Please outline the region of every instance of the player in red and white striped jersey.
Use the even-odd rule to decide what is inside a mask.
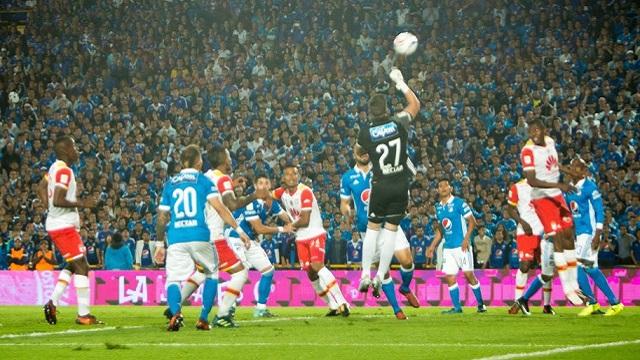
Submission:
[[[48,212],[45,227],[54,244],[68,263],[67,267],[61,271],[56,285],[50,299],[44,307],[45,320],[52,325],[57,323],[57,308],[60,299],[73,276],[77,294],[78,312],[76,323],[83,325],[91,325],[101,323],[89,312],[90,294],[88,274],[89,268],[85,255],[85,247],[79,234],[80,220],[77,208],[92,208],[96,206],[95,198],[78,199],[76,192],[77,188],[75,176],[70,166],[78,160],[79,156],[74,140],[69,137],[64,136],[57,139],[55,143],[56,161],[50,168],[47,177],[47,196]]]
[[[296,231],[296,247],[301,267],[306,271],[315,291],[329,306],[330,310],[327,316],[349,316],[349,306],[342,293],[336,279],[329,269],[324,266],[326,233],[324,228],[319,207],[312,190],[307,186],[299,183],[299,169],[294,165],[287,165],[284,170],[283,186],[274,191],[274,198],[281,201],[283,206],[293,221],[293,226]]]

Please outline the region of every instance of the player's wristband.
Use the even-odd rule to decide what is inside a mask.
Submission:
[[[165,244],[164,241],[156,241],[155,244],[156,248],[165,248]]]
[[[597,223],[596,225],[596,229],[598,230],[602,230],[603,228],[603,224],[601,223]]]
[[[409,89],[408,85],[404,82],[400,82],[396,84],[396,89],[402,92],[403,94],[407,92]]]
[[[284,227],[280,226],[278,226],[277,229],[279,233],[283,233],[284,231]]]

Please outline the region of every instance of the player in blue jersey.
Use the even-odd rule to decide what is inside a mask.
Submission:
[[[266,253],[257,241],[259,235],[285,233],[293,233],[291,220],[287,213],[281,208],[278,202],[268,198],[267,200],[257,199],[246,206],[237,210],[233,213],[239,225],[251,240],[250,245],[247,249],[236,231],[230,227],[225,230],[225,236],[229,241],[238,256],[247,268],[254,268],[262,273],[258,288],[258,300],[254,313],[254,317],[273,317],[266,304],[271,290],[274,268]],[[271,188],[271,181],[266,175],[260,174],[254,179],[254,188],[259,191],[269,192]],[[277,216],[286,226],[269,226],[267,221]]]
[[[358,155],[357,151],[353,151],[356,165],[342,176],[340,194],[341,198],[340,211],[349,222],[354,216],[356,223],[356,228],[362,240],[362,273],[360,287],[360,292],[367,292],[371,283],[370,276],[371,266],[379,261],[382,244],[380,236],[377,243],[369,244],[365,233],[367,229],[368,219],[368,211],[372,177],[371,166],[368,155]],[[399,290],[407,299],[411,306],[418,308],[420,303],[410,289],[413,273],[415,268],[409,243],[404,233],[401,229],[397,234],[395,245],[394,254],[400,263],[402,283]],[[382,288],[398,319],[407,319],[398,304],[392,279],[388,273],[383,281]],[[352,201],[355,206],[355,213],[352,213],[351,205]],[[379,294],[374,290],[374,296],[379,298]]]
[[[182,171],[168,180],[164,187],[158,209],[158,219],[156,227],[157,238],[155,259],[157,263],[163,263],[165,256],[165,237],[168,245],[166,252],[167,300],[172,316],[168,325],[167,331],[178,331],[184,322],[181,313],[181,282],[186,281],[196,270],[196,263],[202,268],[206,278],[203,293],[203,306],[195,328],[202,330],[210,330],[208,319],[217,291],[218,281],[217,255],[210,241],[210,233],[205,217],[205,207],[208,202],[220,215],[227,224],[237,229],[245,240],[249,241],[244,231],[240,229],[228,208],[224,205],[214,184],[201,173],[202,159],[199,148],[195,145],[189,145],[181,152]]]
[[[578,261],[578,278],[580,289],[589,299],[589,304],[577,315],[584,316],[602,313],[589,283],[587,275],[593,279],[596,285],[607,297],[610,307],[606,312],[605,316],[615,316],[623,310],[623,305],[614,294],[602,272],[598,267],[598,253],[605,215],[602,197],[595,182],[587,176],[589,170],[585,162],[581,159],[574,159],[571,163],[571,168],[568,173],[571,178],[572,184],[578,191],[564,194],[572,212],[576,231],[576,250]]]
[[[434,240],[427,250],[427,257],[432,258],[435,250],[440,242],[444,237],[443,262],[443,271],[446,275],[449,291],[453,305],[452,309],[442,312],[448,314],[463,313],[459,298],[459,290],[456,278],[458,271],[462,270],[470,286],[477,301],[477,312],[482,313],[487,311],[482,297],[480,284],[473,271],[474,262],[470,238],[476,224],[475,219],[470,208],[463,199],[452,195],[452,189],[448,179],[441,179],[438,184],[438,193],[441,200],[435,204],[436,214],[439,224],[437,228]]]

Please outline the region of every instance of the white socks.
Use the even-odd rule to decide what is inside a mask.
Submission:
[[[89,280],[86,275],[80,275],[74,274],[74,284],[76,288],[77,295],[78,311],[78,316],[87,316],[90,312],[89,306],[90,304],[90,295]]]
[[[551,295],[551,289],[552,281],[548,281],[547,283],[543,282],[543,305],[550,305]],[[541,279],[540,279],[541,281],[543,280]]]
[[[318,279],[311,281],[314,289],[316,293],[319,297],[323,299],[323,300],[330,308],[334,310],[338,308],[338,305],[329,297],[327,292],[324,291],[324,288],[321,283],[321,281],[318,277]]]
[[[564,250],[564,254],[567,265],[567,271],[569,275],[569,278],[573,287],[577,290],[579,290],[578,278],[577,273],[577,261],[576,254],[574,249],[570,250]]]
[[[242,288],[248,279],[248,271],[246,268],[242,270],[231,275],[231,278],[227,284],[227,287],[224,294],[222,298],[221,305],[219,306],[218,317],[223,317],[228,315],[230,310],[238,296],[240,295]]]
[[[323,287],[323,291],[328,295],[329,299],[337,305],[336,308],[341,305],[347,303],[342,293],[336,279],[329,269],[323,267],[318,273],[319,278],[321,283]]]
[[[181,302],[183,302],[192,295],[205,280],[206,278],[205,274],[198,271],[195,271],[190,277],[182,286],[181,293]]]
[[[515,279],[516,280],[515,293],[515,300],[519,299],[523,295],[526,285],[528,277],[528,273],[522,273],[520,269],[518,269]]]
[[[52,294],[51,297],[54,306],[59,306],[59,300],[62,296],[65,290],[69,284],[71,280],[71,271],[65,269],[60,272],[59,277]]]
[[[565,295],[570,302],[575,305],[582,305],[582,300],[577,296],[576,292],[577,288],[571,278],[571,274],[568,270],[568,267],[564,252],[554,252],[554,260],[558,274],[562,284]]]
[[[383,281],[387,272],[389,271],[395,248],[395,243],[398,229],[395,231],[391,231],[385,228],[381,231],[380,235],[382,240],[382,246],[380,250],[380,261],[376,277]]]
[[[363,241],[362,250],[362,273],[361,278],[370,278],[371,269],[373,258],[375,254],[377,243],[377,239],[380,233],[380,230],[374,230],[367,228]]]

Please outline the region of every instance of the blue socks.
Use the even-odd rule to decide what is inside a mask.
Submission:
[[[611,288],[608,283],[607,279],[599,268],[588,268],[590,269],[585,269],[586,273],[593,279],[597,287],[604,293],[607,298],[610,305],[617,305],[620,301],[614,294]]]
[[[395,314],[401,311],[401,309],[397,301],[395,289],[393,281],[391,277],[383,280],[382,289],[390,304],[393,309],[394,313]]]
[[[588,279],[586,270],[583,266],[578,266],[578,281],[580,289],[584,295],[588,297],[589,304],[592,305],[597,302]]]
[[[200,315],[200,319],[208,322],[208,317],[211,310],[214,304],[214,302],[217,292],[218,283],[218,279],[213,279],[207,278],[204,283],[202,298],[202,307]]]
[[[449,291],[453,306],[456,310],[461,310],[461,306],[459,296],[460,295],[459,288],[457,284],[452,285],[454,286],[449,286]]]
[[[258,287],[258,299],[257,304],[266,304],[271,290],[271,286],[274,273],[273,268],[272,270],[262,274]]]
[[[531,283],[526,291],[522,297],[523,299],[527,301],[532,297],[541,289],[544,284],[545,283],[541,280],[540,275],[537,275]]]
[[[171,313],[175,315],[181,310],[181,292],[179,283],[169,283],[167,287],[167,302],[169,306]]]
[[[405,268],[401,266],[400,268],[400,272],[402,280],[401,286],[400,289],[402,292],[406,293],[410,291],[410,286],[413,276],[415,266],[413,263],[409,269],[405,269]]]
[[[482,296],[480,283],[478,282],[477,284],[473,285],[469,285],[471,288],[476,299],[478,307],[484,304]]]

